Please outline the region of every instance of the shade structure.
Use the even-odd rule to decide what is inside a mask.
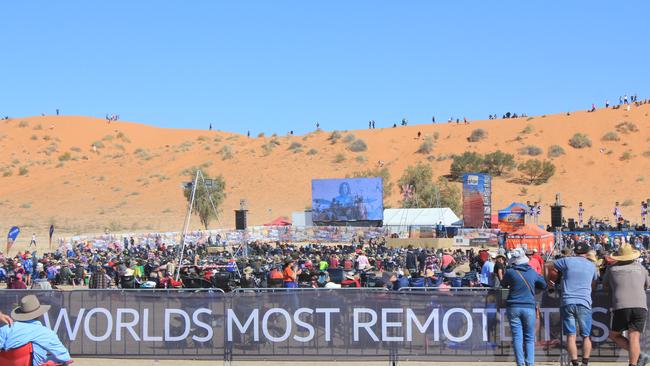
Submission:
[[[264,226],[291,226],[291,221],[289,221],[289,219],[285,217],[278,217],[268,223],[264,224]]]
[[[553,247],[554,239],[554,235],[533,224],[526,224],[515,232],[508,234],[506,242],[506,248],[510,250],[515,248],[536,249],[541,252],[549,252]]]

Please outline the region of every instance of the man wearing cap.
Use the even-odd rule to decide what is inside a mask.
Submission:
[[[20,304],[12,311],[11,316],[14,321],[13,325],[0,327],[0,349],[7,350],[18,348],[26,344],[31,342],[33,346],[33,366],[39,366],[48,361],[54,361],[60,363],[65,363],[71,360],[69,353],[53,331],[41,324],[37,319],[50,309],[50,305],[41,305],[38,299],[33,295],[27,295],[20,300]]]
[[[647,270],[635,260],[640,256],[640,252],[628,244],[622,244],[616,254],[610,257],[617,262],[613,265],[608,267],[603,279],[604,286],[610,290],[612,301],[613,316],[609,336],[618,346],[628,351],[629,366],[644,365],[647,360],[647,355],[641,355],[640,342],[640,337],[645,328],[647,316],[647,299],[645,291],[650,285],[650,281]],[[627,330],[627,338],[621,334]]]
[[[562,319],[563,330],[567,337],[567,350],[569,354],[572,366],[578,366],[578,352],[576,343],[577,325],[580,329],[580,334],[583,338],[582,345],[582,366],[588,365],[592,345],[590,337],[592,324],[592,290],[597,279],[597,272],[595,266],[586,257],[591,248],[585,241],[580,241],[575,246],[574,250],[575,256],[565,257],[552,262],[547,262],[547,282],[553,284],[548,275],[557,271],[561,273],[561,287],[562,301],[560,311]]]

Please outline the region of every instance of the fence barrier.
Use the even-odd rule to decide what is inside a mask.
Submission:
[[[250,360],[375,360],[379,359],[425,361],[513,361],[513,355],[506,310],[499,307],[500,290],[482,289],[437,290],[369,291],[362,289],[306,291],[267,289],[227,293],[211,290],[90,290],[58,291],[0,290],[0,311],[9,312],[22,296],[33,292],[43,303],[53,306],[40,320],[58,334],[73,356],[173,359]],[[537,333],[536,355],[539,361],[557,361],[562,354],[559,300],[556,293],[542,293],[541,298],[541,316]],[[620,357],[616,346],[607,340],[610,316],[608,295],[603,292],[594,292],[592,341],[594,345],[591,360],[614,361]],[[650,337],[642,337],[642,350],[650,347]]]

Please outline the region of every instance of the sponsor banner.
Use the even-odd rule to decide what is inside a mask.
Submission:
[[[463,194],[463,222],[465,227],[474,228],[491,228],[491,176],[488,174],[464,174],[462,178]]]
[[[34,292],[43,303],[53,306],[40,320],[58,334],[73,356],[135,357],[224,359],[224,354],[235,359],[303,360],[307,358],[327,360],[364,359],[394,356],[415,360],[442,361],[451,359],[498,361],[513,360],[510,331],[505,310],[497,306],[501,292],[494,290],[459,290],[398,292],[353,290],[344,290],[219,293],[187,291],[126,291],[114,290],[42,291],[8,290],[0,292],[0,311],[9,312],[22,296]],[[558,298],[545,293],[541,299],[541,314],[536,353],[540,361],[557,360],[561,353],[561,323]],[[592,341],[594,345],[592,360],[615,360],[618,354],[612,343],[608,342],[609,306],[606,293],[594,294]],[[650,337],[642,337],[642,349],[649,349]]]

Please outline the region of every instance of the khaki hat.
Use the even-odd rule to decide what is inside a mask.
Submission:
[[[37,297],[33,295],[27,295],[20,299],[19,306],[12,311],[11,316],[14,320],[19,321],[26,321],[33,320],[39,317],[47,312],[51,307],[50,305],[41,305]]]
[[[629,244],[625,243],[620,246],[616,254],[611,256],[611,258],[617,261],[628,261],[636,259],[640,256],[640,251],[636,250]]]
[[[253,272],[253,268],[252,268],[249,266],[248,266],[243,269],[244,274],[252,274]]]

